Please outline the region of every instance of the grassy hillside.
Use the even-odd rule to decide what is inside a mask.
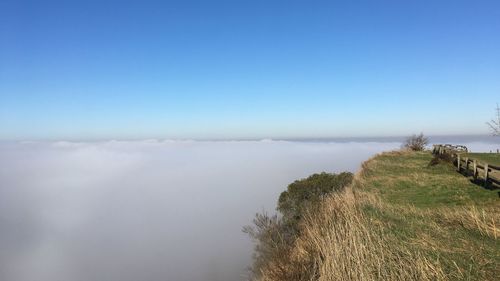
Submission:
[[[383,226],[385,231],[398,244],[404,243],[414,251],[421,253],[429,259],[438,262],[446,276],[453,280],[493,280],[500,275],[500,243],[499,239],[500,213],[500,200],[497,191],[490,191],[473,184],[465,177],[457,173],[452,165],[444,163],[433,166],[428,165],[432,157],[428,152],[416,153],[394,153],[381,154],[365,163],[357,185],[362,192],[375,195],[380,201],[379,206],[367,205],[364,211],[373,221]]]
[[[379,155],[365,162],[351,184],[341,191],[331,193],[317,206],[306,211],[301,217],[299,231],[293,242],[281,247],[275,241],[281,241],[282,232],[272,232],[277,239],[268,245],[261,244],[266,250],[275,251],[279,248],[279,255],[266,260],[257,270],[256,280],[271,281],[316,280],[320,281],[347,280],[495,280],[500,274],[500,199],[497,191],[487,190],[473,184],[465,177],[456,172],[453,165],[443,162],[430,166],[432,155],[427,152],[392,152]],[[263,235],[269,235],[270,231],[263,231]]]

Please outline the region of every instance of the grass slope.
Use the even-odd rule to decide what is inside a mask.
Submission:
[[[406,247],[411,251],[420,253],[440,268],[448,280],[495,280],[500,274],[500,248],[498,228],[500,224],[500,201],[497,191],[490,191],[473,184],[465,177],[456,172],[451,164],[443,163],[433,166],[427,166],[433,156],[427,152],[392,152],[379,155],[364,163],[355,188],[360,194],[359,198],[375,197],[363,204],[363,211],[369,218],[371,225],[383,230],[393,243],[394,247]]]
[[[332,192],[312,208],[306,209],[301,219],[297,234],[292,243],[281,246],[285,234],[268,227],[261,228],[265,243],[259,245],[260,251],[276,253],[263,261],[254,280],[261,281],[339,281],[362,280],[404,281],[461,280],[497,280],[500,275],[500,199],[496,191],[487,190],[470,182],[468,178],[456,172],[451,164],[444,162],[429,166],[432,157],[429,152],[413,152],[400,151],[381,154],[365,162],[351,184],[341,191]]]
[[[469,153],[462,156],[463,157],[468,157],[472,159],[476,159],[481,162],[484,162],[498,166],[500,166],[500,153]]]

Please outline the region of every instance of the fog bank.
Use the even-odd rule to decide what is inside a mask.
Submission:
[[[157,280],[180,281],[231,281],[244,280],[245,268],[251,261],[252,244],[241,231],[242,226],[250,223],[254,213],[263,210],[273,211],[279,194],[290,182],[316,172],[355,171],[364,160],[376,153],[400,147],[399,142],[346,142],[228,141],[150,141],[115,141],[86,143],[62,142],[0,143],[0,280],[13,281],[140,281]],[[497,145],[474,143],[475,151],[495,149]]]

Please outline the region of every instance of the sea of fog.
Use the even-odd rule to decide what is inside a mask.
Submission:
[[[251,263],[252,243],[241,231],[242,226],[250,223],[255,213],[264,210],[274,212],[277,198],[290,182],[317,172],[356,171],[362,161],[379,152],[399,148],[400,141],[349,140],[335,141],[163,141],[62,142],[0,142],[0,280],[11,281],[230,281],[245,280],[246,268]],[[467,144],[475,151],[487,151],[498,148],[498,142],[473,141]]]

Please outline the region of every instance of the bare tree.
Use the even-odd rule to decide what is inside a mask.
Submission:
[[[423,151],[428,143],[429,142],[428,138],[423,135],[423,133],[418,134],[420,135],[413,135],[407,138],[405,142],[402,146],[403,148],[415,151]]]
[[[496,114],[495,118],[490,121],[485,123],[490,127],[491,131],[494,136],[500,136],[500,108],[497,102],[496,110]]]

